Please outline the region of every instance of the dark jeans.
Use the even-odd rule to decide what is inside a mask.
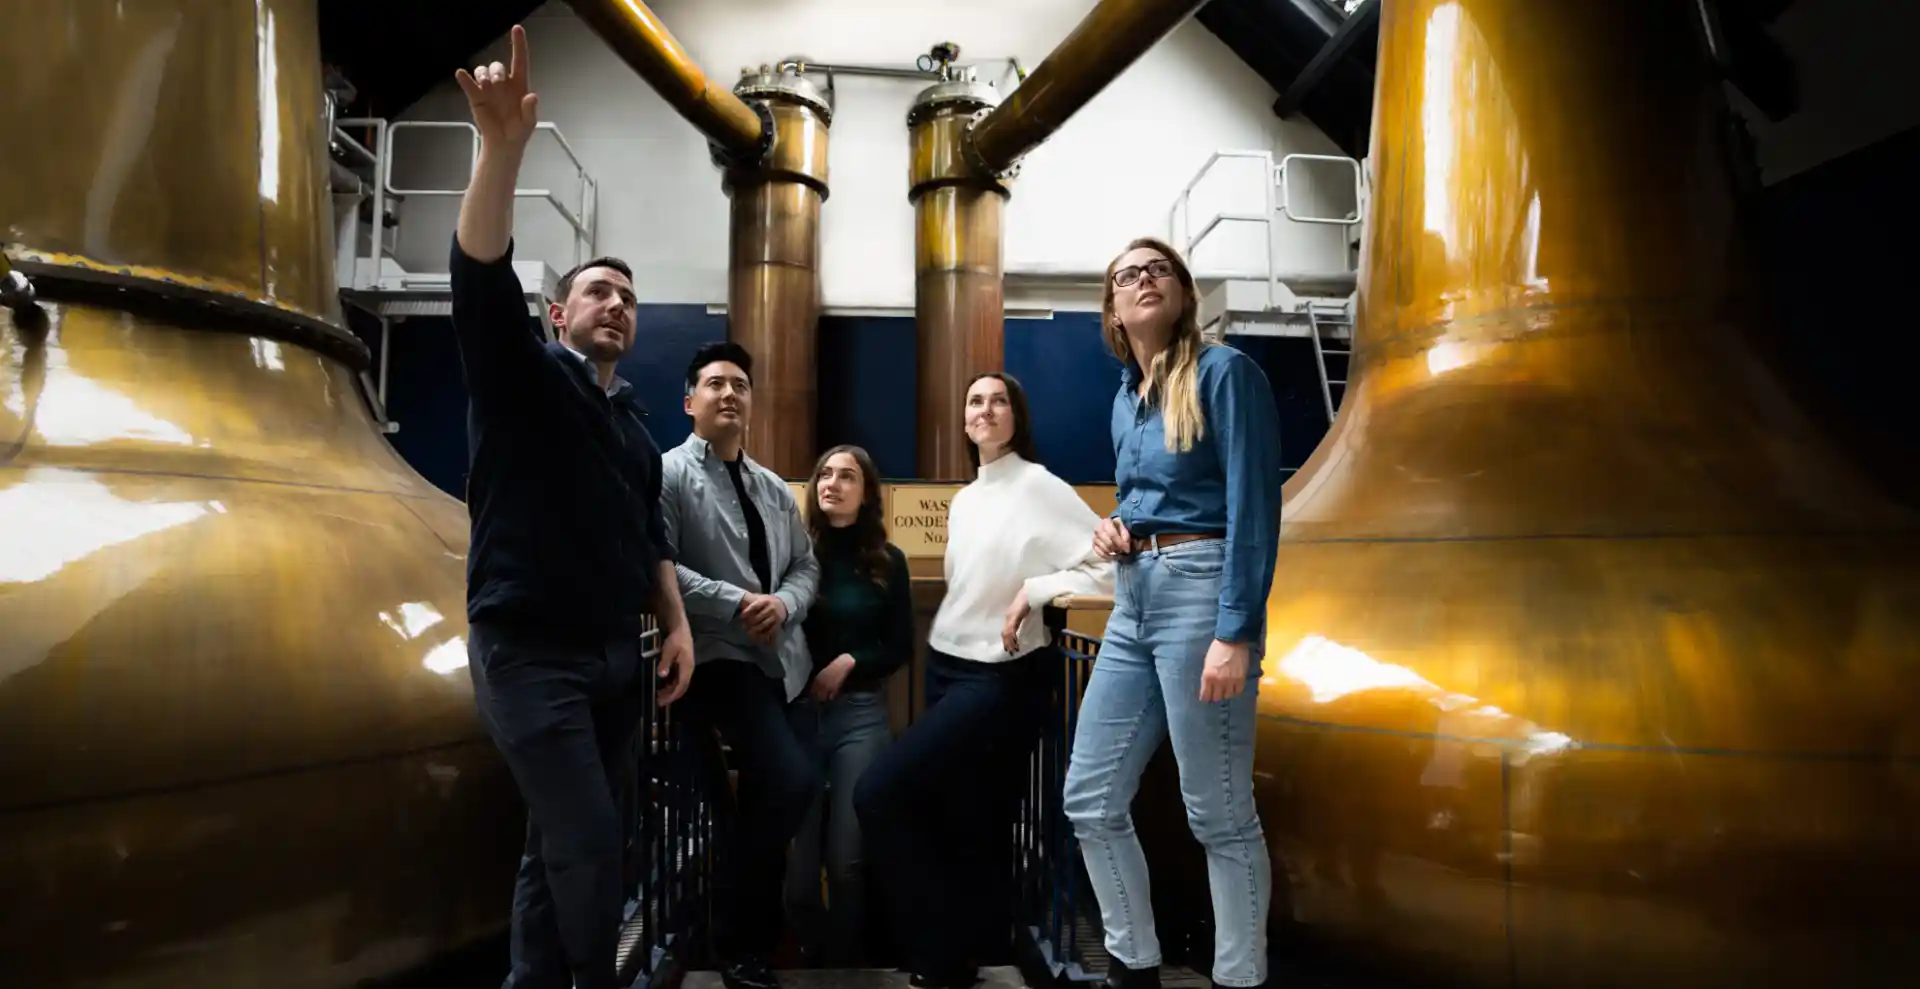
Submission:
[[[626,780],[628,747],[646,699],[639,678],[645,670],[637,640],[626,639],[594,645],[571,644],[524,629],[477,623],[470,627],[469,664],[480,719],[504,756],[529,810],[527,837],[515,887],[510,945],[511,970],[504,985],[513,989],[609,989],[616,986],[615,961],[622,906],[620,797]]]
[[[929,652],[926,676],[926,707],[916,722],[878,756],[859,780],[854,799],[869,859],[891,917],[896,942],[912,972],[939,977],[966,972],[984,957],[1004,951],[1011,927],[1013,823],[1025,778],[1024,763],[1042,729],[1061,657],[1056,648],[1047,647],[1006,663],[980,663]]]
[[[820,718],[815,756],[826,780],[825,792],[815,798],[792,847],[787,882],[788,910],[811,961],[825,968],[854,968],[864,959],[868,873],[853,797],[858,779],[892,740],[885,695],[875,691],[850,691],[825,704],[809,700]],[[823,864],[827,889],[824,903],[822,895]]]
[[[750,956],[764,960],[778,944],[784,918],[782,890],[788,849],[821,785],[821,775],[814,761],[814,711],[805,701],[787,703],[782,684],[746,662],[722,660],[699,665],[681,706],[696,734],[705,739],[716,728],[731,750],[727,766],[739,773],[737,799],[731,799],[724,775],[715,781],[714,794],[719,807],[715,883],[715,945],[724,962]]]

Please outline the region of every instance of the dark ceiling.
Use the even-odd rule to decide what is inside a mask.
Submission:
[[[358,91],[358,99],[350,109],[354,115],[395,117],[493,40],[541,5],[541,0],[320,0],[321,39],[324,56]],[[1214,0],[1201,9],[1197,19],[1287,99],[1290,86],[1338,33],[1344,21],[1337,6],[1327,0]],[[1363,154],[1371,109],[1372,71],[1376,35],[1370,15],[1356,13],[1349,43],[1321,64],[1301,88],[1297,109],[1350,154]]]
[[[1275,113],[1303,117],[1324,132],[1349,156],[1366,156],[1372,108],[1379,0],[1362,0],[1346,13],[1346,0],[1211,0],[1196,18],[1276,90]],[[350,110],[356,115],[396,116],[493,39],[537,9],[543,0],[320,0],[321,36],[324,58],[356,87],[359,98]],[[1722,44],[1716,47],[1722,71],[1769,116],[1778,119],[1795,110],[1793,70],[1765,28],[1793,0],[1712,0],[1700,8],[1711,13]]]

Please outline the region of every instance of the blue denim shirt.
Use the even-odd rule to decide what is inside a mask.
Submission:
[[[1141,371],[1129,361],[1113,405],[1110,423],[1116,458],[1117,515],[1134,536],[1199,532],[1226,532],[1227,551],[1215,637],[1226,642],[1246,642],[1259,638],[1273,576],[1280,529],[1282,470],[1278,416],[1268,380],[1256,362],[1231,346],[1204,346],[1199,357],[1198,388],[1205,425],[1203,434],[1185,454],[1167,451],[1161,409],[1143,405],[1137,394]]]

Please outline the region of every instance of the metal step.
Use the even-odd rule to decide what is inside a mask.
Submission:
[[[816,970],[801,969],[778,972],[777,977],[783,989],[908,989],[910,975],[903,971],[882,969]],[[1018,969],[1013,967],[990,967],[981,969],[982,982],[978,984],[985,989],[1027,989]],[[702,971],[687,974],[681,989],[722,989],[724,984],[719,972]]]

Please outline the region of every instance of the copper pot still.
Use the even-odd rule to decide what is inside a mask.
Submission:
[[[1705,67],[1696,4],[1674,0],[1397,0],[1383,6],[1371,163],[1373,210],[1361,281],[1356,384],[1327,438],[1288,486],[1259,697],[1256,798],[1277,873],[1272,928],[1437,981],[1487,987],[1911,985],[1920,912],[1920,521],[1869,485],[1789,402],[1751,333],[1769,316],[1744,259],[1716,127],[1725,99]],[[1155,862],[1195,861],[1162,844]]]
[[[0,242],[42,297],[36,309],[0,312],[0,904],[0,982],[41,987],[351,986],[400,971],[504,927],[523,823],[511,781],[474,717],[464,641],[465,509],[412,471],[381,438],[353,379],[368,353],[343,327],[336,299],[316,0],[66,0],[0,9]]]

